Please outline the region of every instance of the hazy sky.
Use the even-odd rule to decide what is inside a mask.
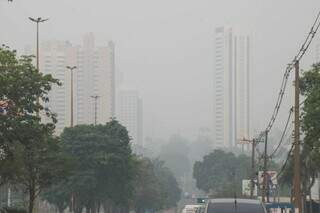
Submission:
[[[22,49],[26,45],[34,45],[35,31],[35,26],[28,21],[27,17],[49,17],[50,21],[41,26],[41,40],[58,39],[79,43],[83,34],[92,31],[96,36],[99,44],[105,44],[111,39],[116,43],[116,70],[124,73],[126,83],[139,90],[144,101],[145,136],[165,137],[176,132],[190,136],[196,135],[199,127],[213,127],[213,106],[214,38],[214,28],[225,25],[233,27],[239,31],[251,35],[253,42],[253,67],[251,75],[251,103],[253,128],[257,130],[264,127],[271,114],[285,66],[293,57],[306,35],[320,7],[320,0],[174,0],[14,0],[13,4],[4,0],[0,0],[0,43],[4,43],[16,49]],[[307,68],[314,59],[314,42],[303,63],[303,67]],[[288,97],[281,113],[285,118],[291,101]],[[282,127],[281,122],[275,125]],[[316,41],[320,40],[318,34]]]

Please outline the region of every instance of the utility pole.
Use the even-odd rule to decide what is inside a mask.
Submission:
[[[252,174],[251,178],[250,193],[250,197],[252,200],[254,195],[255,181],[254,183],[255,177],[255,151],[256,143],[256,139],[253,139],[252,142],[252,148],[251,165],[251,170]]]
[[[66,66],[66,68],[70,71],[71,75],[71,79],[70,94],[71,92],[70,97],[71,95],[70,100],[70,108],[71,106],[70,113],[71,113],[70,120],[70,127],[73,127],[74,124],[73,119],[74,121],[73,115],[74,117],[73,108],[74,108],[73,105],[73,99],[74,99],[73,95],[74,97],[73,92],[73,71],[77,68],[76,66],[70,67],[71,66]]]
[[[78,67],[74,66],[66,66],[67,70],[70,71],[70,76],[71,74],[70,79],[70,127],[73,127],[73,70],[74,70]],[[75,198],[73,192],[71,195],[71,199],[70,212],[75,212],[75,200],[74,202]]]
[[[266,200],[265,198],[267,195],[267,202],[269,202],[269,196],[266,194],[270,192],[267,192],[267,191],[269,187],[268,188],[267,175],[267,163],[268,159],[267,152],[267,146],[268,134],[268,130],[266,130],[265,133],[265,143],[264,154],[263,158],[264,156],[264,160],[263,177],[263,181],[262,198],[262,202],[264,202],[265,204]]]
[[[42,23],[48,20],[49,19],[42,19],[41,17],[35,18],[29,17],[29,21],[30,20],[35,23],[36,23],[36,67],[39,73],[39,23]]]
[[[318,182],[318,198],[320,201],[320,173],[318,172],[317,180]],[[320,213],[320,208],[318,208],[319,212]]]
[[[94,99],[94,124],[97,125],[97,99],[101,96],[96,95],[94,96],[89,96]]]
[[[253,199],[254,194],[255,182],[254,184],[255,176],[255,153],[256,141],[257,143],[256,139],[252,139],[252,140],[244,138],[240,140],[240,143],[243,144],[247,143],[251,143],[252,147],[251,164],[251,175],[250,192],[250,198]]]
[[[300,105],[299,100],[300,91],[299,80],[299,61],[295,61],[295,80],[294,84],[295,88],[295,94],[294,117],[295,115],[294,122],[294,153],[293,151],[294,159],[294,177],[293,181],[294,197],[294,202],[296,209],[297,207],[300,213],[302,211],[301,190],[301,170],[300,165],[301,167],[300,156],[300,130],[299,109]]]
[[[74,117],[73,108],[73,97],[74,99],[73,90],[73,71],[78,67],[74,66],[66,66],[67,70],[70,71],[71,77],[70,95],[70,106],[71,104],[70,113],[71,113],[70,118],[70,127],[73,127],[74,123],[73,122],[73,115]],[[75,197],[73,192],[71,195],[71,203],[70,212],[75,212]]]
[[[49,19],[42,19],[41,17],[35,18],[29,17],[29,21],[30,20],[35,23],[36,23],[36,67],[38,72],[40,72],[39,69],[40,71],[39,64],[39,23],[42,23],[48,20]],[[37,104],[39,104],[39,96],[37,99]],[[39,112],[38,112],[36,114],[39,118]]]

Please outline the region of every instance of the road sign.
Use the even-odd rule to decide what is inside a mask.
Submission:
[[[265,172],[267,173],[267,181],[269,185],[269,187],[273,187],[278,184],[277,181],[277,172],[275,171],[269,171]],[[259,183],[262,187],[263,183],[263,171],[259,171],[258,177]]]
[[[242,182],[242,195],[244,196],[248,196],[249,198],[250,194],[251,184],[251,180],[247,179],[243,179]],[[254,187],[253,194],[253,196],[257,196],[257,187]]]

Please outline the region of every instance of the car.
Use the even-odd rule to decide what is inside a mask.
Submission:
[[[235,199],[227,198],[225,199],[212,199],[208,201],[206,208],[206,213],[267,213],[266,209],[262,203],[258,200],[250,199]]]
[[[203,212],[204,208],[204,205],[186,205],[182,211],[182,213],[203,213],[204,211]]]

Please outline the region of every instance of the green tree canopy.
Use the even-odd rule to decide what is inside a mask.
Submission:
[[[203,190],[213,196],[218,196],[233,197],[236,193],[238,196],[241,195],[241,189],[242,179],[248,179],[250,176],[250,158],[244,155],[236,156],[230,152],[228,153],[221,150],[216,150],[211,153],[205,156],[202,161],[197,161],[194,165],[193,176],[196,180],[196,184],[198,188]]]
[[[164,166],[164,162],[159,160],[151,160],[147,158],[142,158],[144,159],[139,159],[138,164],[137,176],[134,184],[135,188],[135,192],[133,197],[133,201],[134,209],[136,213],[143,213],[147,211],[153,212],[170,208],[175,207],[180,199],[181,191],[175,178],[172,172],[168,168]]]
[[[0,48],[0,144],[1,156],[0,165],[1,179],[2,183],[9,183],[21,185],[28,192],[29,202],[29,212],[32,212],[35,199],[43,188],[48,186],[56,179],[65,173],[61,167],[61,159],[58,143],[58,139],[52,136],[54,129],[55,115],[42,105],[49,101],[48,94],[53,84],[59,84],[59,82],[50,75],[44,75],[38,72],[32,63],[32,57],[24,56],[18,57],[15,51],[10,50],[7,46]],[[42,123],[39,115],[49,118],[46,123]]]
[[[42,103],[49,102],[48,93],[51,89],[53,84],[59,84],[59,82],[50,75],[44,75],[38,72],[32,63],[32,56],[27,56],[17,57],[16,52],[4,47],[0,48],[0,145],[5,155],[10,155],[10,151],[14,150],[11,146],[16,142],[23,143],[30,143],[26,138],[31,139],[33,134],[29,134],[35,124],[38,128],[34,131],[43,131],[50,135],[54,128],[55,116],[49,109],[44,107]],[[53,122],[41,123],[40,125],[40,118],[37,113],[51,118]],[[39,99],[42,101],[37,101]]]
[[[320,63],[314,64],[310,70],[304,71],[302,76],[300,79],[300,90],[301,94],[304,98],[303,106],[301,116],[301,125],[304,137],[303,138],[303,142],[301,155],[302,183],[302,188],[305,193],[303,194],[309,193],[315,179],[315,177],[320,168]],[[280,181],[290,186],[292,184],[293,172],[293,158],[289,156],[288,162],[281,177]]]
[[[320,169],[320,63],[312,66],[312,69],[303,73],[301,80],[301,94],[305,97],[302,115],[302,129],[305,135],[304,140],[306,146],[308,146],[309,154],[308,156],[315,162],[314,164],[318,166],[314,169]]]
[[[83,208],[95,212],[99,208],[101,203],[105,201],[110,200],[117,205],[127,205],[132,195],[133,189],[132,183],[134,176],[134,164],[130,146],[130,140],[126,128],[120,125],[116,120],[112,120],[105,125],[81,125],[71,128],[65,128],[61,136],[63,152],[70,157],[73,163],[71,174],[68,179],[62,183],[58,183],[51,189],[49,189],[44,197],[55,204],[60,206],[60,208],[66,207],[68,201],[58,200],[59,196],[62,194],[64,198],[73,198],[74,202],[75,212],[81,212]]]

